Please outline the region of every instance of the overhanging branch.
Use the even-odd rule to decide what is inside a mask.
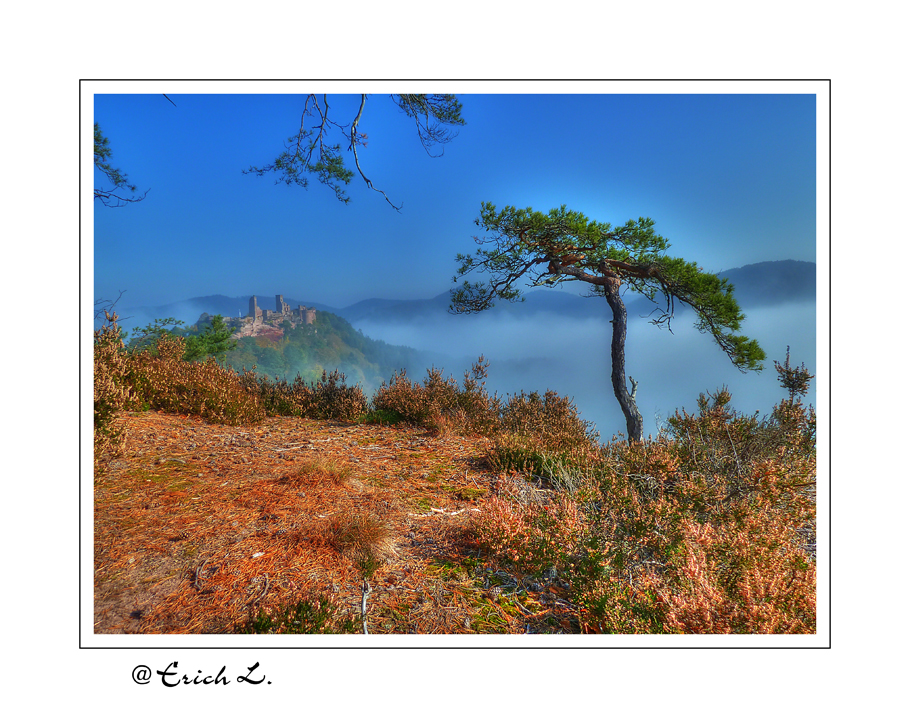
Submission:
[[[350,136],[350,149],[353,153],[355,165],[362,178],[369,188],[382,194],[386,201],[397,211],[401,211],[401,205],[397,206],[391,202],[385,192],[375,187],[369,178],[368,179],[361,168],[357,151],[358,140],[356,136],[359,123],[366,103],[367,95],[363,94],[361,97],[361,101],[359,109],[355,118],[351,125]]]

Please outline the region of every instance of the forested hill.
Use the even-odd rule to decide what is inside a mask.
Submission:
[[[368,394],[376,389],[395,372],[401,369],[419,371],[423,356],[414,349],[403,346],[394,346],[381,341],[371,339],[353,328],[347,321],[332,313],[317,311],[315,325],[285,326],[284,336],[277,342],[265,337],[246,337],[237,340],[237,347],[226,354],[226,365],[238,371],[255,367],[258,374],[290,380],[299,374],[306,382],[316,381],[324,370],[331,372],[337,369],[345,374],[349,384],[361,383]]]

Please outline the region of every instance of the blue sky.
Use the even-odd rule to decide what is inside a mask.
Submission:
[[[114,299],[123,290],[123,306],[166,304],[196,296],[269,294],[343,307],[369,297],[431,298],[452,286],[456,253],[473,251],[474,222],[483,201],[546,210],[564,204],[597,220],[618,224],[643,215],[655,220],[657,232],[670,240],[671,254],[696,261],[707,270],[716,271],[767,260],[816,260],[816,97],[804,94],[460,94],[466,124],[438,159],[427,156],[412,125],[386,94],[370,95],[360,127],[370,142],[359,154],[366,175],[403,209],[398,213],[356,176],[347,189],[352,201],[346,206],[314,179],[308,190],[274,184],[275,178],[241,174],[243,169],[272,161],[298,126],[304,98],[298,95],[179,94],[179,86],[168,93],[176,107],[159,93],[94,95],[94,117],[112,144],[113,160],[147,196],[144,201],[116,210],[94,205],[94,298]],[[353,119],[359,96],[329,95],[329,104],[341,124]]]

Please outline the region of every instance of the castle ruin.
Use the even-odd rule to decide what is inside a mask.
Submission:
[[[275,310],[261,309],[258,305],[257,296],[252,296],[249,300],[249,307],[247,316],[229,317],[223,317],[224,324],[235,330],[231,338],[237,339],[252,336],[264,336],[278,340],[284,334],[280,325],[287,321],[293,329],[300,325],[314,325],[316,318],[316,310],[300,305],[293,310],[284,300],[281,294],[275,296]],[[212,318],[206,314],[200,317],[200,324]]]
[[[278,325],[284,321],[289,321],[294,324],[300,323],[310,325],[315,323],[316,310],[299,305],[296,309],[292,309],[284,300],[282,295],[278,294],[276,298],[276,304],[275,311],[261,309],[258,305],[256,296],[251,297],[249,303],[249,312],[246,318],[256,322],[273,325]]]

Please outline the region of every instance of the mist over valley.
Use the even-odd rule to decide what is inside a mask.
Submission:
[[[371,341],[367,347],[375,351],[374,341],[403,348],[383,356],[384,365],[369,369],[374,374],[364,388],[369,394],[381,379],[388,379],[399,366],[407,366],[409,378],[422,381],[428,367],[441,368],[460,382],[463,374],[481,354],[490,362],[487,390],[501,394],[551,390],[572,398],[583,418],[594,423],[604,441],[626,429],[610,383],[610,310],[603,298],[587,297],[587,287],[578,284],[555,290],[528,290],[524,303],[502,303],[480,314],[454,315],[448,312],[450,295],[447,291],[431,299],[409,300],[368,299],[343,308],[284,297],[293,306],[302,305],[339,316]],[[719,273],[730,280],[746,317],[741,333],[758,340],[767,355],[763,372],[740,373],[709,335],[694,330],[694,313],[678,306],[669,331],[649,323],[654,304],[641,296],[627,295],[626,373],[638,382],[637,403],[644,419],[644,435],[656,435],[661,425],[677,409],[695,410],[698,393],[712,393],[724,385],[733,393],[732,406],[743,412],[768,414],[783,395],[772,361],[783,361],[790,346],[791,363],[805,363],[811,373],[816,373],[816,333],[815,264],[795,260],[760,263]],[[170,316],[194,325],[202,313],[236,316],[247,311],[249,297],[209,296],[153,308],[133,309],[117,306],[125,331]],[[366,370],[362,359],[355,368],[350,353],[337,368],[345,371],[345,359],[350,362],[349,383]],[[275,294],[257,296],[266,307]],[[814,385],[805,400],[815,404]]]
[[[491,312],[469,317],[429,317],[413,322],[367,319],[357,323],[369,337],[432,352],[428,361],[459,377],[481,353],[490,363],[487,389],[504,393],[554,390],[573,399],[584,419],[594,422],[603,440],[625,431],[624,420],[610,385],[610,311],[602,301],[603,315],[581,318],[546,312],[519,316],[511,312]],[[693,325],[695,317],[690,311],[677,314],[670,331],[651,325],[647,319],[630,316],[626,344],[626,372],[638,382],[637,402],[644,419],[644,434],[656,435],[660,424],[678,408],[694,411],[698,394],[727,386],[733,396],[732,405],[742,412],[768,414],[783,395],[772,361],[783,361],[789,344],[792,362],[804,362],[811,372],[816,372],[815,303],[798,302],[769,307],[746,308],[745,332],[758,340],[768,356],[763,372],[740,373],[709,336],[698,332]],[[814,388],[806,399],[814,404]]]

